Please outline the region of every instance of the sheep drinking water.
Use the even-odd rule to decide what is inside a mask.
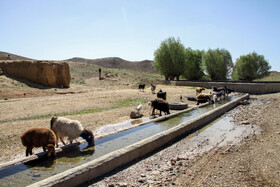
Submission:
[[[93,133],[89,130],[85,129],[82,125],[78,120],[73,120],[62,117],[52,117],[50,124],[51,124],[51,128],[54,132],[56,136],[57,140],[56,144],[58,148],[58,137],[65,146],[66,144],[63,140],[64,137],[68,137],[68,138],[71,144],[75,138],[81,137],[86,140],[89,146],[95,145],[94,144],[94,137]]]
[[[212,100],[213,95],[209,94],[205,94],[201,93],[202,94],[197,95],[196,99],[197,101],[197,105],[201,104],[199,103],[204,103],[209,102],[214,103],[213,98]]]

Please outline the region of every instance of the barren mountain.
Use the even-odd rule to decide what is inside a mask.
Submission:
[[[109,68],[126,69],[138,71],[151,73],[155,73],[156,72],[153,66],[152,65],[152,61],[148,60],[132,62],[133,61],[127,61],[117,57],[113,57],[96,59],[87,59],[75,57],[67,60],[65,61],[80,62],[81,62],[93,64],[103,67]]]
[[[152,73],[157,73],[152,65],[152,61],[148,60],[138,61],[129,61],[116,57],[112,57],[96,59],[88,59],[76,57],[73,58],[65,60],[66,61],[77,62],[81,62],[90,64],[94,64],[102,67],[109,68],[124,69],[133,70],[141,72]],[[32,60],[32,59],[13,54],[5,52],[0,51],[0,60],[7,60],[8,55],[11,60]]]

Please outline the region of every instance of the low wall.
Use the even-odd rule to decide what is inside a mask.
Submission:
[[[192,86],[209,88],[209,89],[213,87],[211,86],[222,87],[227,86],[228,88],[233,89],[237,92],[253,94],[264,94],[280,92],[280,82],[233,82],[202,82],[182,81],[170,81],[171,84],[178,86]]]
[[[239,98],[210,111],[204,114],[186,122],[178,125],[170,129],[134,144],[105,155],[80,166],[74,168],[58,174],[43,180],[30,185],[31,186],[69,186],[70,183],[72,187],[73,186],[77,186],[85,182],[101,176],[117,168],[130,162],[151,152],[160,147],[161,147],[183,135],[213,120],[225,112],[229,110],[238,105],[241,100],[248,99],[250,95],[246,94],[246,95]]]
[[[70,87],[70,84],[71,78],[69,65],[65,62],[52,62],[48,61],[20,60],[8,60],[6,61],[0,61],[0,67],[4,73],[18,78],[21,78],[34,82],[47,86],[62,87],[66,87],[66,88]]]

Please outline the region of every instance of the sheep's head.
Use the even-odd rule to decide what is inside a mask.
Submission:
[[[80,136],[81,137],[87,141],[89,145],[89,146],[93,146],[94,144],[94,137],[93,133],[89,130],[85,129]]]
[[[47,155],[49,158],[52,154],[54,157],[56,154],[55,149],[55,145],[53,144],[48,144],[47,147],[48,151]]]

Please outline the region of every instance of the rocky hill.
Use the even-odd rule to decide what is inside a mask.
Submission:
[[[130,61],[127,61],[117,57],[113,57],[96,59],[88,59],[75,57],[67,60],[65,61],[80,62],[81,62],[93,64],[103,67],[109,68],[126,69],[138,71],[143,72],[154,73],[156,72],[153,66],[152,65],[152,61],[148,60],[134,62]]]

